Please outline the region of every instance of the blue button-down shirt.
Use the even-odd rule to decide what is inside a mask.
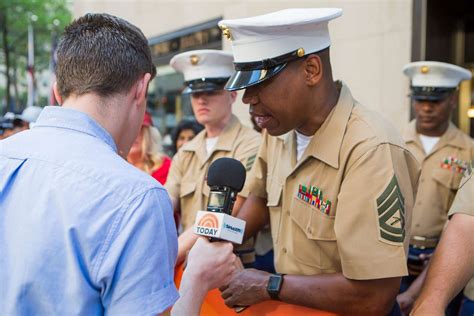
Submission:
[[[0,142],[0,315],[155,315],[170,307],[179,297],[173,282],[173,273],[177,250],[176,232],[169,197],[161,185],[148,175],[134,168],[118,155],[114,141],[109,133],[83,112],[58,107],[47,107],[43,111],[36,124],[31,130],[20,133]]]

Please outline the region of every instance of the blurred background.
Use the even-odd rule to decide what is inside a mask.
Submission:
[[[54,54],[58,38],[64,28],[72,19],[89,12],[106,12],[123,18],[140,27],[148,39],[158,73],[157,78],[152,82],[148,106],[161,133],[166,136],[182,118],[193,118],[189,99],[182,96],[183,76],[175,73],[168,63],[174,55],[185,51],[199,49],[219,49],[230,50],[230,42],[223,38],[217,24],[219,20],[252,16],[292,7],[341,7],[344,11],[341,17],[329,23],[332,40],[331,55],[335,78],[342,80],[348,84],[354,96],[363,104],[381,113],[401,130],[412,117],[409,97],[409,80],[401,72],[402,67],[411,61],[432,60],[452,63],[474,71],[474,0],[445,1],[439,0],[310,0],[306,1],[252,0],[215,0],[211,1],[187,0],[0,0],[0,117],[8,112],[21,113],[27,105],[43,106],[56,104],[50,90],[54,81]],[[459,106],[453,118],[454,123],[469,135],[474,136],[474,85],[472,81],[463,83],[459,92]],[[245,124],[251,125],[247,107],[241,104],[240,98],[233,110]]]

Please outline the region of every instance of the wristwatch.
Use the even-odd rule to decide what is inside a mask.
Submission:
[[[275,300],[280,300],[279,295],[283,282],[283,280],[284,274],[275,273],[277,274],[272,274],[270,275],[267,287],[267,291],[272,299]]]

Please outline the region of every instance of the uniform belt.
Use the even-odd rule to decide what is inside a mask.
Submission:
[[[439,238],[433,238],[418,236],[412,236],[410,242],[410,246],[421,249],[431,248],[435,248],[439,240]]]

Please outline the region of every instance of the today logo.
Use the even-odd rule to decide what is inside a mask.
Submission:
[[[216,236],[218,231],[219,221],[217,217],[213,214],[205,214],[200,220],[196,228],[198,233],[201,234],[211,236]]]

